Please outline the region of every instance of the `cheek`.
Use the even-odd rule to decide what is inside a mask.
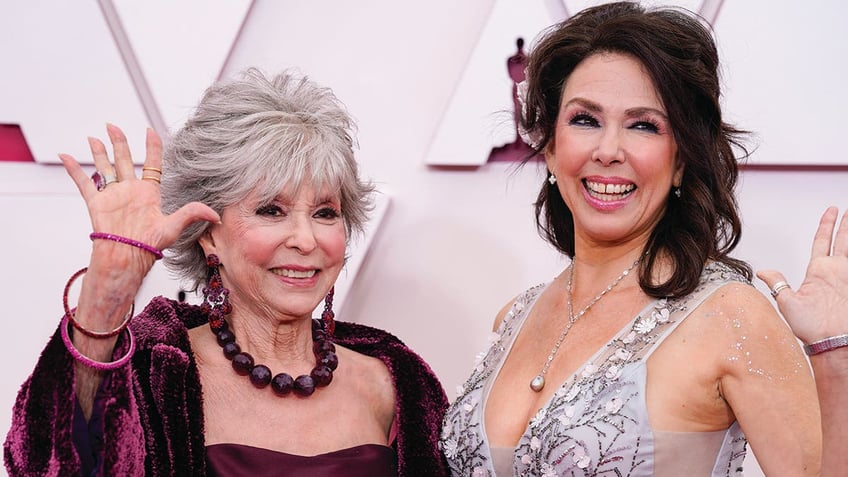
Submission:
[[[254,263],[262,263],[269,258],[274,256],[275,252],[279,246],[281,233],[270,228],[253,228],[235,231],[231,237],[231,245],[248,261]]]
[[[587,134],[569,133],[567,129],[561,129],[557,134],[555,147],[548,163],[555,166],[553,167],[561,173],[580,171],[587,160],[591,160],[592,155],[595,148],[593,140]]]
[[[316,237],[322,250],[323,250],[326,256],[334,260],[343,261],[346,250],[346,234],[343,225],[329,228],[326,230],[322,230]]]

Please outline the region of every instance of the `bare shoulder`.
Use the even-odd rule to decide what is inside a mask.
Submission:
[[[738,328],[742,325],[761,327],[775,327],[789,331],[787,326],[767,297],[753,286],[749,284],[740,282],[730,282],[716,289],[699,307],[698,314],[717,325]]]
[[[341,378],[347,385],[351,386],[353,392],[365,395],[379,405],[380,409],[393,413],[395,394],[392,376],[387,366],[378,358],[366,355],[342,346],[338,345],[336,347],[339,358],[339,366],[335,373],[336,379]]]
[[[707,341],[720,348],[719,356],[724,372],[750,374],[755,370],[754,374],[791,374],[803,367],[803,355],[797,341],[786,323],[766,296],[750,284],[738,282],[732,282],[722,286],[703,302],[693,315]]]

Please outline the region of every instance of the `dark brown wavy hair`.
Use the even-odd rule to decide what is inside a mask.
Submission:
[[[665,107],[678,149],[678,159],[684,166],[680,198],[669,195],[665,212],[651,234],[646,246],[647,258],[641,265],[639,274],[640,286],[649,295],[655,297],[678,297],[692,292],[698,284],[704,265],[710,260],[724,263],[750,280],[753,272],[748,264],[728,255],[740,241],[741,223],[734,191],[738,174],[737,151],[741,158],[749,156],[741,138],[747,133],[723,122],[720,106],[719,58],[711,32],[699,18],[690,12],[674,8],[648,9],[631,2],[618,2],[586,9],[567,20],[544,31],[529,55],[527,71],[527,92],[520,120],[521,125],[537,154],[544,154],[554,137],[564,84],[579,63],[597,53],[617,53],[627,55],[640,61],[650,76]],[[535,205],[537,229],[544,238],[569,257],[574,257],[574,224],[572,214],[555,186],[544,181]],[[662,283],[653,283],[653,272],[663,254],[672,261],[672,274]]]

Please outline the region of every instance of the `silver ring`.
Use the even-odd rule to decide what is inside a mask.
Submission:
[[[115,174],[110,173],[106,174],[102,174],[98,171],[95,171],[91,177],[98,191],[101,191],[107,187],[111,183],[117,182],[117,178]]]
[[[779,292],[785,288],[790,288],[790,286],[787,282],[783,281],[778,281],[770,291],[771,295],[775,298],[778,296]]]

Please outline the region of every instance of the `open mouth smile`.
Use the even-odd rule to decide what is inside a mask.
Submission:
[[[628,196],[636,190],[636,185],[632,183],[626,184],[614,184],[588,181],[584,179],[583,181],[584,187],[590,196],[598,200],[607,202],[621,200]]]

